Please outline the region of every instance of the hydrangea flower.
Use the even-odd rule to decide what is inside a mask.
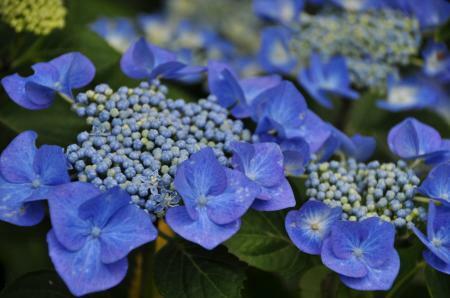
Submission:
[[[287,139],[280,141],[279,145],[284,157],[284,167],[285,175],[294,176],[299,176],[304,173],[305,167],[311,159],[310,149],[308,144],[303,138],[297,137],[298,138]]]
[[[377,105],[379,108],[394,112],[409,110],[417,110],[434,106],[442,95],[442,91],[432,82],[420,76],[412,76],[399,80],[392,77],[388,77],[387,88],[387,98],[384,100],[378,100]]]
[[[450,144],[448,140],[443,140],[438,132],[434,128],[419,121],[414,118],[408,118],[396,125],[389,131],[388,138],[388,144],[391,151],[402,158],[409,159],[423,159],[428,163],[438,163],[450,159]]]
[[[295,21],[298,19],[299,15],[303,8],[305,0],[253,0],[253,10],[255,14],[261,17],[276,21],[282,23],[287,23]]]
[[[295,68],[297,61],[291,52],[289,44],[291,37],[291,32],[285,28],[281,27],[270,27],[264,29],[261,34],[261,44],[258,56],[261,65],[264,70],[270,73],[280,73],[287,74]]]
[[[331,228],[341,217],[342,209],[337,207],[332,208],[321,202],[313,200],[309,200],[303,204],[299,210],[293,210],[288,213],[285,220],[285,227],[288,234],[293,243],[302,251],[309,254],[318,255],[321,253],[322,244],[324,239],[329,236]]]
[[[274,133],[281,139],[290,139],[298,137],[302,138],[307,142],[310,147],[310,152],[314,153],[321,147],[330,134],[330,130],[327,124],[321,120],[318,116],[308,109],[304,98],[291,82],[285,81],[270,89],[269,89],[258,96],[258,104],[256,110],[257,126],[256,133],[261,135]]]
[[[432,200],[429,204],[427,227],[427,237],[415,226],[411,228],[421,241],[427,248],[423,253],[423,257],[428,264],[435,269],[444,273],[450,274],[450,208],[447,206],[442,206],[436,207]],[[448,171],[447,173],[447,179],[448,177]]]
[[[156,78],[176,79],[180,79],[186,76],[198,74],[204,71],[204,67],[192,66],[188,66],[177,59],[176,54],[148,43],[144,38],[140,38],[129,47],[122,57],[120,63],[122,71],[128,76],[135,79],[146,79],[150,81]]]
[[[274,143],[262,143],[252,144],[241,142],[234,142],[230,145],[233,151],[232,164],[234,168],[243,173],[249,178],[256,189],[259,189],[255,202],[253,203],[252,208],[261,211],[273,211],[295,206],[295,197],[288,181],[284,176],[283,161],[283,155],[279,146]]]
[[[103,17],[90,24],[90,28],[104,39],[113,48],[122,53],[128,49],[132,42],[139,38],[135,28],[130,20],[126,18],[121,18],[111,19]]]
[[[333,57],[326,63],[322,62],[319,54],[314,53],[311,54],[309,68],[303,69],[299,72],[298,79],[299,81],[308,92],[318,103],[327,108],[332,108],[332,103],[328,96],[331,95],[336,95],[341,96],[347,99],[355,100],[359,97],[358,93],[350,88],[350,78],[345,59],[340,56]]]
[[[34,225],[40,222],[44,216],[44,207],[42,203],[37,201],[55,197],[58,189],[61,185],[70,182],[66,159],[62,148],[58,146],[48,145],[44,145],[37,149],[35,143],[38,134],[32,131],[25,131],[17,136],[6,148],[2,153],[0,157],[0,220],[22,226],[29,226]]]
[[[281,82],[281,78],[277,75],[261,77],[255,77],[239,80],[233,70],[224,63],[214,61],[210,61],[208,65],[208,84],[212,94],[216,96],[219,104],[227,108],[231,108],[231,113],[238,118],[243,118],[251,116],[254,112],[255,107],[254,106],[256,99],[262,92],[275,86]]]
[[[48,108],[53,102],[57,92],[72,99],[72,90],[83,87],[90,83],[94,77],[95,73],[95,68],[90,60],[79,52],[72,52],[60,56],[46,63],[38,63],[33,65],[34,74],[27,77],[23,77],[17,74],[10,75],[3,78],[1,82],[7,93],[12,100],[19,105],[27,109],[34,110],[38,110]]]
[[[446,44],[430,40],[422,52],[422,56],[424,60],[423,71],[426,75],[431,77],[436,78],[440,81],[445,83],[450,81],[450,54],[446,45]]]
[[[419,188],[419,191],[428,197],[440,201],[446,205],[450,205],[450,162],[446,162],[439,165],[434,168],[430,171],[428,175]]]
[[[150,217],[146,213],[130,203],[131,197],[118,187],[102,192],[90,183],[74,182],[58,189],[58,197],[49,201],[50,212],[52,227],[47,236],[50,257],[57,271],[74,295],[79,296],[108,289],[120,283],[125,276],[128,267],[127,256],[130,251],[156,238],[157,232],[151,221]]]
[[[244,175],[238,171],[223,167],[217,160],[212,149],[207,147],[194,154],[187,160],[178,166],[174,182],[175,188],[183,199],[184,206],[172,207],[167,211],[166,220],[169,226],[178,234],[188,240],[196,243],[207,249],[212,249],[232,236],[239,230],[241,217],[251,205],[260,190]]]
[[[321,252],[322,263],[332,270],[338,273],[343,283],[352,288],[358,290],[386,290],[390,289],[399,271],[400,265],[400,259],[398,254],[394,247],[395,233],[394,225],[375,217],[372,217],[359,222],[343,221],[337,221],[332,225],[330,236],[324,239]]]

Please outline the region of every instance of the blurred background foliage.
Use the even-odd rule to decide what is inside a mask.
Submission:
[[[92,295],[88,297],[160,297],[154,286],[153,271],[162,288],[161,293],[171,297],[216,297],[202,274],[209,273],[215,278],[225,279],[224,297],[233,297],[240,292],[243,297],[403,297],[450,297],[450,278],[428,268],[422,263],[415,263],[422,249],[417,239],[405,241],[397,245],[402,259],[401,271],[393,288],[389,293],[358,292],[350,290],[339,283],[337,275],[324,268],[318,259],[300,253],[289,240],[284,230],[283,212],[270,214],[251,212],[244,217],[242,230],[225,245],[240,261],[226,252],[225,248],[217,252],[209,253],[184,244],[170,244],[158,252],[155,265],[151,257],[154,246],[146,246],[130,255],[130,269],[126,281],[110,291]],[[31,74],[30,65],[40,61],[45,61],[70,51],[80,51],[92,60],[97,70],[96,76],[90,87],[100,83],[107,83],[114,88],[124,85],[135,86],[137,82],[127,78],[119,69],[120,54],[112,48],[99,36],[90,30],[88,25],[99,17],[128,16],[133,17],[142,12],[148,13],[160,9],[163,3],[159,1],[124,0],[72,0],[63,2],[67,8],[66,27],[41,37],[29,33],[17,33],[5,24],[0,23],[0,77],[17,72],[23,75]],[[21,228],[0,222],[0,289],[7,288],[0,294],[1,298],[22,297],[72,297],[53,269],[48,256],[45,236],[51,225],[47,220],[35,227]],[[376,159],[385,160],[391,159],[386,140],[387,130],[408,116],[412,116],[438,129],[445,138],[450,137],[449,124],[434,113],[425,111],[398,113],[391,113],[376,108],[374,103],[383,94],[369,93],[349,107],[348,102],[340,101],[333,110],[326,110],[308,99],[311,108],[323,118],[335,124],[349,134],[358,133],[375,136],[377,140]],[[5,92],[0,90],[0,146],[2,150],[18,132],[30,129],[37,131],[39,135],[38,142],[65,146],[74,142],[77,134],[84,129],[84,120],[76,116],[65,101],[59,100],[49,109],[40,111],[25,110],[9,100]],[[202,86],[181,86],[169,85],[169,96],[193,101],[205,95]],[[303,180],[291,179],[297,198],[306,198],[302,191]],[[194,286],[204,287],[204,292],[190,292],[184,283],[187,279]],[[186,268],[171,268],[169,260],[180,258]],[[448,42],[450,38],[450,27],[448,23],[440,32],[442,38]],[[258,253],[245,251],[248,242],[258,245]],[[334,291],[323,292],[325,287]],[[211,262],[219,262],[212,267]]]

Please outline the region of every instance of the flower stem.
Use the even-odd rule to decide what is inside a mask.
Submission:
[[[70,105],[74,104],[73,98],[72,100],[69,96],[68,96],[62,93],[58,93],[64,101],[68,102]]]

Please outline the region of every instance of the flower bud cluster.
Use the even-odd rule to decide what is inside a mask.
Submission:
[[[396,227],[403,227],[425,219],[425,208],[415,205],[413,199],[420,181],[413,171],[407,167],[406,163],[400,160],[396,163],[381,163],[374,161],[367,164],[355,162],[354,158],[339,162],[334,161],[319,163],[311,163],[307,168],[308,177],[305,183],[307,189],[306,193],[309,199],[322,201],[328,205],[334,207],[338,206],[343,209],[343,220],[359,221],[369,217],[377,216],[389,222],[393,222]]]
[[[0,15],[2,20],[10,26],[17,32],[27,31],[39,35],[46,35],[55,29],[64,27],[65,23],[65,17],[67,12],[62,0],[0,0]]]
[[[244,128],[241,121],[228,119],[228,111],[215,102],[215,97],[211,96],[207,99],[201,99],[196,103],[188,103],[181,99],[174,100],[166,98],[167,88],[156,80],[151,83],[142,82],[138,88],[121,87],[115,92],[106,84],[99,85],[93,90],[78,94],[73,108],[79,116],[85,117],[92,129],[79,133],[76,144],[69,145],[66,151],[67,156],[77,173],[79,180],[93,183],[102,189],[108,189],[118,185],[131,194],[133,202],[146,210],[155,217],[163,215],[168,208],[177,204],[179,199],[173,188],[173,179],[178,165],[192,154],[207,146],[212,147],[219,161],[226,166],[229,162],[229,144],[236,140],[248,141],[251,137],[250,132]]]
[[[302,14],[299,22],[291,25],[295,35],[290,45],[291,49],[300,60],[301,64],[305,64],[308,60],[311,52],[317,51],[326,58],[336,55],[342,55],[346,57],[351,76],[351,80],[357,87],[375,87],[384,86],[388,75],[398,75],[398,66],[410,64],[411,57],[417,54],[421,41],[418,21],[399,12],[392,10],[385,9],[361,12],[355,12],[332,10],[326,10],[316,15]]]

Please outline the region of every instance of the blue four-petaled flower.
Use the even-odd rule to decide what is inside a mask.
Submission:
[[[1,82],[6,91],[11,99],[19,105],[27,109],[34,110],[38,110],[48,108],[53,102],[57,92],[72,99],[72,90],[83,87],[90,83],[94,77],[95,73],[95,68],[90,60],[79,52],[72,52],[60,56],[48,62],[37,63],[32,66],[34,74],[27,77],[23,77],[17,74],[14,74],[3,78]]]
[[[323,241],[329,235],[332,225],[341,218],[342,210],[341,208],[337,207],[332,208],[321,202],[313,200],[309,200],[298,210],[293,210],[288,213],[285,220],[285,227],[288,234],[293,243],[302,251],[309,254],[320,255]]]
[[[270,27],[263,30],[261,34],[261,44],[258,59],[263,69],[269,73],[279,73],[286,74],[292,71],[295,67],[297,63],[297,59],[293,56],[289,45],[292,37],[292,33],[287,28],[279,26],[280,27]]]
[[[260,189],[242,173],[238,171],[223,167],[218,161],[211,148],[207,147],[194,154],[187,160],[178,166],[174,182],[175,188],[183,200],[185,206],[172,207],[167,211],[166,220],[169,226],[178,234],[188,240],[196,243],[207,249],[212,249],[232,236],[240,229],[240,218],[252,204]]]
[[[135,79],[146,79],[150,81],[157,78],[174,79],[182,79],[183,77],[190,76],[203,72],[206,68],[198,66],[188,66],[177,59],[177,55],[174,53],[151,44],[143,38],[140,38],[129,47],[122,57],[120,63],[122,71],[128,76]]]
[[[47,235],[50,257],[57,271],[74,295],[80,296],[90,293],[108,289],[118,284],[125,277],[128,266],[127,257],[130,251],[156,238],[157,232],[148,214],[131,203],[131,196],[117,186],[103,193],[92,184],[79,182],[75,182],[59,188],[57,192],[57,198],[49,200],[50,214],[53,229]]]
[[[359,94],[350,88],[350,77],[346,62],[344,57],[338,56],[332,57],[328,62],[324,63],[318,53],[312,53],[310,59],[310,64],[308,68],[301,70],[298,76],[298,79],[301,84],[318,103],[327,108],[332,108],[333,106],[331,100],[329,99],[329,95],[341,96],[346,99],[355,100],[359,98]]]
[[[438,131],[437,131],[432,127],[419,121],[414,118],[407,118],[395,126],[389,131],[388,138],[388,144],[391,151],[398,156],[405,159],[422,159],[429,163],[439,163],[450,159],[450,143],[448,140],[442,139]]]
[[[232,164],[234,168],[242,172],[252,181],[251,183],[258,191],[257,198],[251,207],[260,211],[273,211],[295,206],[295,197],[288,181],[284,176],[283,159],[283,155],[279,146],[274,143],[262,143],[252,144],[241,142],[235,142],[230,145],[233,151]]]
[[[384,221],[376,217],[372,217],[359,222],[345,221],[337,221],[332,225],[330,235],[324,239],[321,251],[321,258],[323,263],[332,270],[338,273],[343,283],[351,288],[359,290],[386,290],[390,289],[399,271],[400,265],[400,260],[397,252],[394,247],[395,233],[395,228],[393,224]]]
[[[44,216],[45,212],[43,203],[39,201],[56,197],[57,189],[62,185],[70,182],[70,178],[68,172],[67,162],[62,147],[51,145],[44,145],[37,149],[35,143],[37,135],[34,131],[25,131],[16,137],[6,148],[0,156],[0,220],[14,224],[24,226],[29,226],[34,225],[40,222]]]
[[[427,226],[427,237],[418,229],[414,225],[412,229],[414,232],[427,248],[428,249],[424,251],[423,256],[426,262],[435,269],[447,274],[450,274],[450,208],[447,206],[437,206],[432,202],[429,203]],[[448,171],[446,177],[448,180]]]

